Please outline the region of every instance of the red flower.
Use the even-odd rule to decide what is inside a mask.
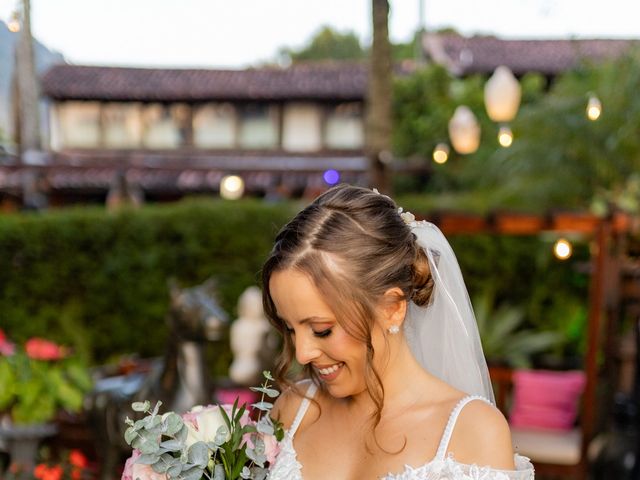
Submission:
[[[84,454],[79,450],[72,450],[69,454],[69,462],[74,466],[78,468],[83,469],[88,466],[88,461]]]
[[[58,360],[65,357],[65,352],[64,348],[50,341],[40,338],[35,337],[28,340],[25,345],[25,351],[30,358],[38,360]]]

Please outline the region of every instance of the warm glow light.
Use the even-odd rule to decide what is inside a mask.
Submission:
[[[513,135],[510,128],[507,126],[502,126],[499,130],[498,136],[498,140],[501,146],[506,148],[511,146],[513,142]]]
[[[457,107],[448,125],[449,134],[452,146],[459,154],[469,154],[473,153],[478,149],[480,142],[480,126],[474,114],[468,107],[462,105]]]
[[[592,121],[596,120],[600,117],[602,110],[602,105],[599,99],[596,96],[592,95],[589,98],[586,110],[587,117]]]
[[[435,148],[433,152],[433,159],[436,163],[440,164],[444,164],[448,160],[449,154],[449,146],[445,143],[438,143]]]
[[[515,118],[521,101],[521,88],[519,82],[508,67],[504,66],[498,66],[490,79],[486,82],[484,94],[485,107],[489,118],[495,122],[509,122]]]
[[[14,11],[11,16],[7,24],[7,26],[10,31],[10,32],[15,33],[19,32],[21,27],[19,15],[18,11]]]
[[[572,253],[572,246],[570,242],[563,238],[559,238],[555,243],[553,249],[554,254],[557,258],[561,260],[565,260],[571,257]]]
[[[238,176],[234,175],[230,175],[222,178],[220,185],[220,194],[223,198],[231,200],[235,200],[241,198],[244,192],[244,182],[242,178]]]

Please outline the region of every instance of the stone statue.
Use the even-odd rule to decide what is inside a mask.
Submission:
[[[253,386],[261,383],[263,370],[269,370],[273,368],[273,360],[278,344],[275,332],[263,313],[261,290],[257,287],[253,286],[246,289],[239,298],[238,307],[239,318],[232,323],[230,331],[230,346],[235,358],[230,366],[229,375],[234,383],[241,386]]]

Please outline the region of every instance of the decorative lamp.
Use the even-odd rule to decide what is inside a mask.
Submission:
[[[432,156],[434,161],[439,164],[444,164],[448,160],[449,152],[450,152],[449,147],[446,143],[438,143],[434,149]]]
[[[241,177],[234,175],[229,175],[223,177],[220,183],[220,194],[223,198],[231,200],[235,200],[241,198],[244,192],[244,188],[245,188],[243,179]]]
[[[450,137],[453,148],[460,154],[469,154],[473,153],[478,149],[480,142],[480,126],[474,114],[467,106],[462,105],[457,107],[452,118],[450,119],[448,127]]]
[[[519,83],[509,68],[505,66],[498,66],[485,85],[484,98],[486,111],[490,119],[497,123],[506,123],[512,121],[516,116],[521,100],[521,88]]]
[[[589,120],[593,121],[597,120],[600,116],[602,111],[602,105],[600,100],[596,96],[592,94],[589,98],[586,110],[586,113]]]

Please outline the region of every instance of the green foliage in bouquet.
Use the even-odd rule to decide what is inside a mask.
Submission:
[[[132,403],[133,411],[148,413],[145,417],[136,421],[127,418],[128,428],[125,433],[125,440],[135,451],[128,461],[122,479],[151,478],[153,472],[165,475],[167,479],[196,480],[204,478],[211,480],[230,480],[243,479],[262,480],[266,478],[268,464],[274,461],[278,443],[284,436],[282,425],[268,416],[273,405],[264,397],[275,398],[280,394],[268,384],[273,380],[271,373],[264,371],[265,382],[252,390],[262,393],[262,399],[251,406],[261,412],[257,421],[251,419],[245,405],[239,407],[237,398],[232,406],[228,405],[203,407],[198,406],[181,416],[174,412],[169,412],[159,415],[160,401],[152,409],[149,401]]]

